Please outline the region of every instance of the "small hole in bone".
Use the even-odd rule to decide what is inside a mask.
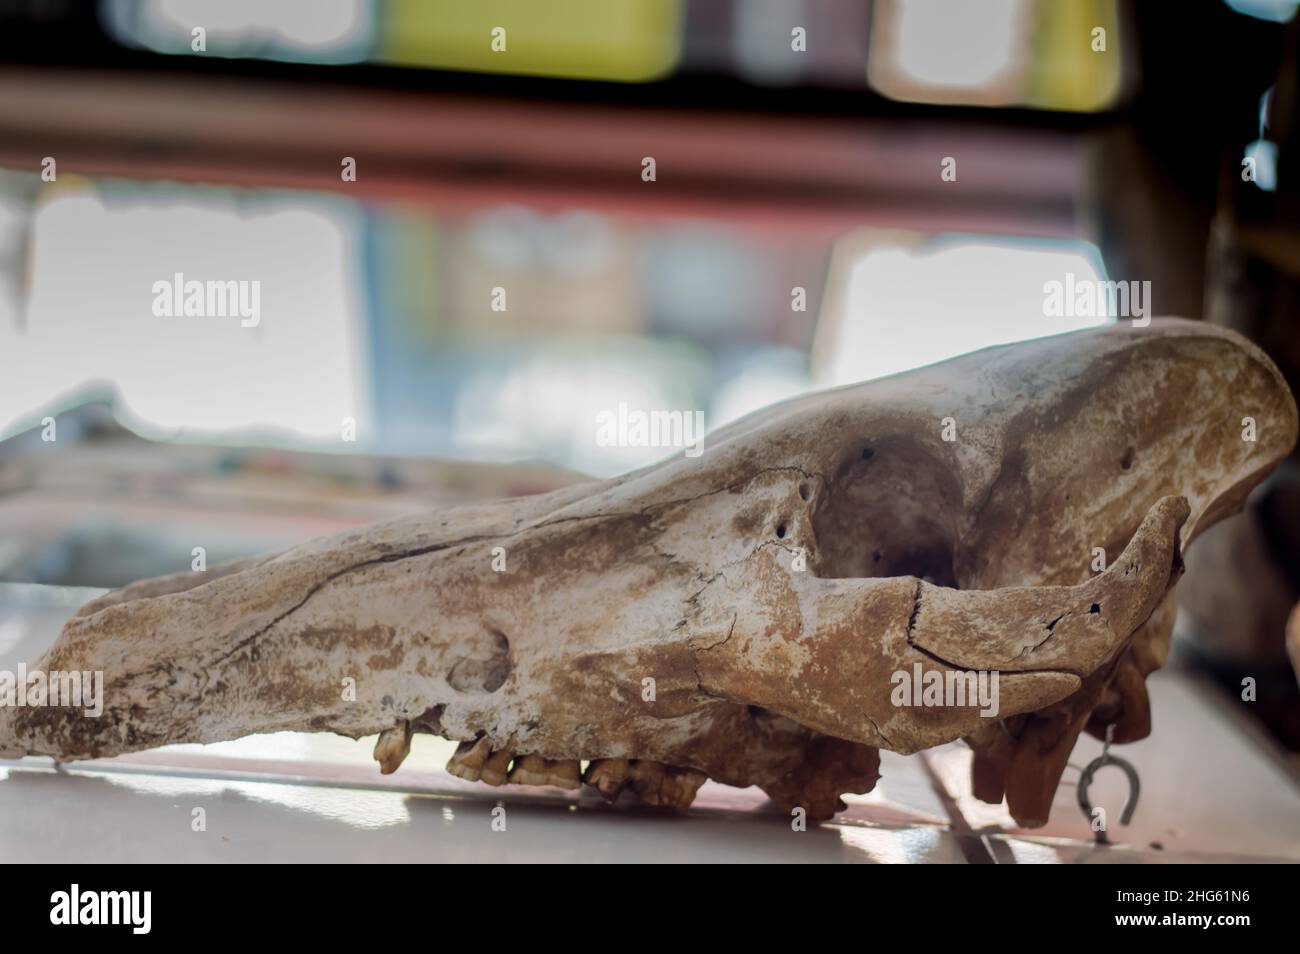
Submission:
[[[783,522],[776,527],[776,534],[777,538],[782,539],[785,537],[787,528],[785,523]]]
[[[867,447],[862,450],[861,459],[865,461],[874,458],[875,452],[871,447]]]
[[[805,501],[809,500],[810,496],[810,487],[805,483],[799,485],[798,491],[801,499]]]
[[[1126,471],[1130,469],[1134,463],[1135,451],[1131,445],[1124,452],[1120,462],[1121,468]]]
[[[1090,608],[1089,613],[1094,615],[1100,613],[1100,604],[1096,603],[1092,603]]]

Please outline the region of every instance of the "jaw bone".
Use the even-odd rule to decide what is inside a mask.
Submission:
[[[1008,804],[1022,824],[1041,824],[1077,733],[1117,723],[1121,742],[1150,731],[1144,677],[1164,660],[1182,549],[1206,526],[1235,509],[1296,441],[1296,407],[1278,372],[1260,351],[1235,334],[1197,323],[1162,319],[1143,329],[1120,326],[987,350],[895,377],[786,401],[712,434],[702,458],[677,457],[618,479],[400,519],[322,539],[270,556],[134,584],[89,603],[69,622],[38,668],[104,672],[104,712],[98,719],[72,708],[0,708],[0,754],[92,758],[178,742],[211,742],[282,729],[380,736],[374,755],[386,773],[402,764],[414,733],[434,733],[463,742],[448,768],[462,779],[577,787],[581,760],[590,762],[583,779],[611,798],[626,788],[650,803],[686,807],[704,779],[761,787],[780,805],[825,818],[841,807],[840,794],[870,790],[878,776],[878,748],[909,753],[965,736],[975,749],[975,793]],[[894,674],[924,671],[999,673],[998,713],[982,712],[978,700],[930,708],[893,705]],[[1243,440],[1243,418],[1253,419],[1255,441]]]

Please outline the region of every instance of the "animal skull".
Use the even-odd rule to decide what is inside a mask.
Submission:
[[[628,786],[648,803],[687,806],[705,778],[764,789],[778,804],[825,818],[841,807],[841,793],[869,791],[878,777],[879,747],[908,754],[965,736],[975,749],[975,793],[1007,803],[1021,824],[1042,824],[1077,733],[1117,724],[1117,742],[1144,737],[1150,726],[1143,678],[1163,661],[1174,616],[1170,592],[1181,571],[1181,547],[1241,502],[1296,441],[1296,407],[1275,366],[1240,336],[1199,323],[1163,319],[1141,329],[1124,325],[988,350],[905,374],[784,402],[715,432],[701,458],[679,456],[617,479],[400,519],[309,543],[277,555],[137,583],[85,605],[37,666],[44,671],[92,670],[105,673],[105,711],[96,719],[70,708],[0,708],[0,754],[90,758],[178,742],[210,742],[281,729],[381,736],[374,752],[385,773],[400,766],[415,732],[435,733],[463,742],[448,768],[465,779],[578,787],[580,760],[591,760],[584,779],[611,797]],[[999,713],[992,719],[975,699],[938,707],[894,706],[896,673],[989,671],[1000,674]],[[504,548],[506,572],[493,570],[494,548]],[[1255,441],[1243,440],[1243,418],[1253,418]]]

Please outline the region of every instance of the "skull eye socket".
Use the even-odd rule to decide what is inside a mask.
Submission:
[[[874,440],[872,446],[851,451],[831,478],[820,489],[811,514],[811,533],[820,554],[818,576],[830,578],[852,578],[914,576],[948,588],[959,586],[954,565],[954,528],[959,525],[962,511],[961,494],[951,468],[935,458],[921,442],[908,435],[887,435]]]

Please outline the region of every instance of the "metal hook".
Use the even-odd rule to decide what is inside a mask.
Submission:
[[[1136,807],[1140,793],[1140,782],[1135,768],[1127,761],[1109,754],[1116,725],[1112,723],[1107,728],[1102,754],[1091,762],[1083,769],[1077,785],[1078,802],[1087,819],[1092,822],[1094,809],[1088,797],[1088,788],[1096,772],[1107,765],[1115,765],[1125,773],[1129,783],[1129,797],[1120,818],[1120,823],[1127,826],[1130,822]],[[1110,844],[1104,828],[1095,833],[1096,844]]]

